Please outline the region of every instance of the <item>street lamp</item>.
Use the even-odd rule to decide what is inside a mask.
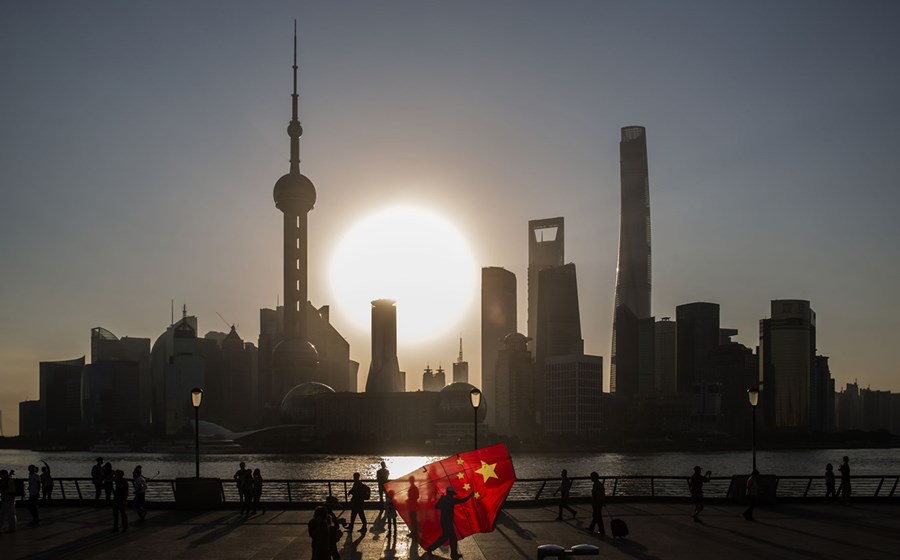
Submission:
[[[747,389],[748,398],[752,411],[752,454],[753,472],[756,468],[756,410],[759,403],[759,386],[754,386]]]
[[[470,392],[470,399],[471,405],[473,409],[474,415],[474,421],[473,425],[474,429],[474,449],[478,449],[477,436],[478,408],[480,407],[482,394],[478,388],[473,388]]]
[[[191,399],[195,412],[195,447],[196,469],[196,478],[200,478],[200,466],[199,443],[199,409],[201,405],[203,392],[201,388],[196,387],[191,390]]]

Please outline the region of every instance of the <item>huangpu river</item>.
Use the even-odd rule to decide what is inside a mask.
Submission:
[[[541,478],[558,477],[561,469],[567,469],[571,477],[587,476],[592,470],[607,476],[643,475],[689,476],[695,464],[712,471],[715,477],[748,472],[751,465],[751,451],[732,451],[692,452],[674,452],[562,454],[512,453],[513,464],[518,478]],[[374,478],[378,463],[384,460],[393,477],[398,477],[445,456],[396,456],[315,454],[203,454],[201,449],[201,477],[231,478],[242,460],[251,468],[260,468],[265,479],[350,479],[354,472],[360,472],[363,478]],[[47,461],[54,477],[88,477],[98,455],[129,474],[135,465],[142,465],[145,476],[170,478],[194,476],[195,459],[193,454],[163,454],[136,452],[97,454],[92,452],[44,452],[25,450],[0,450],[0,468],[15,469],[17,476],[24,476],[29,464],[41,465],[40,460]],[[824,449],[820,450],[787,450],[757,451],[757,467],[763,474],[797,475],[823,475],[828,462],[837,469],[843,455],[849,455],[853,475],[900,475],[900,449]]]

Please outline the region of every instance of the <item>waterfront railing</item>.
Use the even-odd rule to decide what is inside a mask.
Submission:
[[[689,499],[688,476],[607,476],[601,478],[604,482],[607,497],[612,501],[676,501]],[[306,506],[323,502],[327,496],[334,496],[346,503],[354,480],[296,479],[273,479],[264,481],[261,501],[270,504]],[[781,501],[823,500],[826,492],[825,476],[774,476],[774,498]],[[511,507],[550,503],[557,499],[553,494],[559,487],[560,478],[526,478],[516,480],[505,503]],[[900,500],[900,475],[866,475],[851,477],[853,499],[877,500]],[[92,502],[95,498],[95,486],[90,478],[55,478],[52,498],[70,502]],[[176,479],[153,479],[148,481],[147,500],[157,504],[175,504]],[[729,491],[734,482],[731,476],[712,477],[704,486],[704,497],[713,500],[730,499]],[[570,492],[570,499],[576,502],[589,500],[592,484],[588,477],[572,477],[573,483]],[[233,480],[219,479],[222,502],[228,504],[239,504],[239,496],[236,484]],[[373,480],[363,480],[373,489],[373,499],[369,504],[377,503],[377,483]]]

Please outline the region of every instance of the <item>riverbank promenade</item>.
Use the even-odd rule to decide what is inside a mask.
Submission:
[[[598,546],[603,559],[772,559],[776,558],[893,559],[900,557],[900,504],[863,503],[846,506],[819,504],[786,504],[758,508],[755,522],[744,521],[740,505],[709,504],[701,515],[702,523],[693,523],[690,503],[653,503],[612,504],[612,515],[626,520],[632,535],[620,541],[589,534],[585,529],[590,520],[589,508],[579,505],[576,517],[557,522],[554,507],[517,507],[504,510],[493,533],[476,535],[459,542],[463,560],[535,559],[538,545],[551,543],[567,547],[584,543]],[[152,509],[144,523],[132,521],[127,532],[112,533],[112,512],[104,507],[43,507],[41,526],[31,526],[26,508],[18,508],[19,530],[0,535],[2,559],[84,558],[137,560],[147,558],[270,559],[309,559],[310,543],[306,526],[312,511],[273,509],[245,518],[233,509],[198,512]],[[399,520],[399,538],[389,540],[377,520],[377,512],[368,511],[369,532],[345,534],[338,545],[344,560],[423,559],[421,549],[412,549],[405,525]],[[436,551],[434,558],[449,559],[447,548]]]

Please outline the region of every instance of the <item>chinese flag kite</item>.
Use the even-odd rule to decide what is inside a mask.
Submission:
[[[432,543],[441,535],[440,514],[434,505],[450,486],[454,487],[457,498],[465,498],[471,494],[472,498],[454,508],[454,525],[458,539],[477,533],[493,531],[498,513],[516,478],[512,461],[504,444],[491,446],[451,456],[439,461],[426,465],[415,471],[385,484],[385,491],[392,494],[391,500],[420,545],[427,546]]]

